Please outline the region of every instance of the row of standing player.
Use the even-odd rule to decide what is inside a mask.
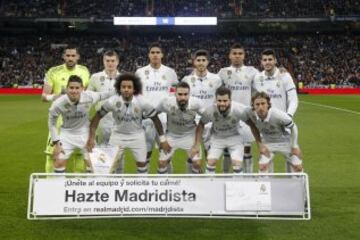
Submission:
[[[280,72],[276,67],[276,58],[274,52],[267,50],[262,53],[261,61],[264,71],[259,73],[255,68],[244,65],[245,49],[237,43],[230,48],[229,57],[232,66],[220,70],[218,74],[209,73],[207,69],[209,58],[207,51],[200,50],[195,53],[193,58],[194,70],[192,74],[185,77],[182,81],[188,83],[192,97],[197,98],[203,106],[211,106],[215,100],[215,90],[223,84],[232,91],[232,101],[241,103],[247,106],[251,105],[251,94],[255,91],[264,91],[270,96],[272,106],[285,112],[292,117],[297,109],[297,98],[295,86],[289,74],[285,71]],[[159,106],[169,94],[169,89],[179,81],[174,70],[161,64],[163,54],[160,45],[152,44],[149,48],[149,55],[150,64],[137,70],[136,75],[140,78],[143,85],[142,92],[153,107]],[[108,91],[113,88],[115,79],[119,74],[117,68],[119,61],[117,54],[113,50],[105,53],[103,58],[105,69],[101,72],[92,75],[88,89],[101,92]],[[251,130],[242,122],[238,127],[242,137],[241,141],[245,146],[243,155],[245,172],[252,172],[252,161],[250,145],[253,140]],[[54,90],[58,89],[54,69],[50,69],[46,77],[43,99],[49,101],[54,100],[59,93]],[[77,50],[69,48],[64,51],[65,64],[55,68],[75,75],[74,70],[79,69],[77,64],[78,56]],[[97,139],[99,143],[109,143],[112,120],[110,113],[100,121],[101,137]],[[156,132],[151,120],[144,120],[143,125],[146,130],[147,149],[148,149],[147,159],[150,158]],[[287,160],[287,170],[291,171],[291,156],[295,154],[300,157],[300,150],[281,151],[283,143],[277,139],[278,143],[273,146],[273,151],[283,152]],[[169,155],[161,154],[159,168],[159,172],[172,171],[167,165]],[[229,151],[225,151],[224,172],[228,171],[230,165]],[[212,124],[206,124],[204,143],[210,142],[209,133]],[[159,118],[166,128],[166,114],[160,114]],[[190,160],[189,171],[198,172]],[[47,163],[47,171],[52,164]],[[62,80],[61,83],[65,86],[66,81]],[[174,145],[171,140],[168,136],[169,143]],[[86,79],[84,82],[86,87]]]

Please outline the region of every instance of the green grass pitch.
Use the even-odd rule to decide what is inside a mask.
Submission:
[[[48,104],[40,103],[40,96],[0,96],[0,233],[0,239],[119,239],[152,239],[156,240],[167,239],[273,239],[279,240],[308,239],[360,239],[360,96],[318,96],[302,95],[295,119],[299,128],[299,143],[303,150],[305,170],[309,174],[312,212],[312,221],[228,220],[204,219],[120,219],[84,220],[28,221],[26,217],[29,177],[31,173],[44,171],[44,158],[43,152],[47,135],[47,112]],[[184,163],[176,163],[175,168],[177,173],[185,170]],[[279,159],[275,162],[278,170],[284,169],[284,162]],[[126,166],[130,171],[134,171],[134,164],[129,162]],[[156,167],[153,163],[150,171],[154,172]],[[328,108],[321,105],[333,106],[339,109]],[[341,109],[347,109],[354,112],[346,112]]]

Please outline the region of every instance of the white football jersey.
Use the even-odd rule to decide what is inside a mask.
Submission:
[[[185,111],[180,110],[176,100],[176,96],[172,96],[165,99],[160,103],[156,109],[159,112],[165,112],[167,115],[167,133],[173,135],[181,137],[182,136],[195,133],[196,124],[195,121],[196,114],[201,114],[203,107],[202,103],[199,99],[192,97],[189,98],[189,101]]]
[[[260,119],[256,113],[256,112],[249,108],[246,111],[249,118],[254,122],[260,133],[265,143],[273,143],[286,142],[290,141],[290,132],[285,130],[288,128],[293,128],[294,124],[291,117],[284,112],[278,109],[274,108],[270,108],[267,117],[263,120]]]
[[[178,82],[178,77],[173,69],[162,64],[159,69],[154,69],[150,64],[146,66],[138,69],[135,74],[140,78],[143,86],[142,91],[143,96],[149,101],[154,108],[166,97],[170,94],[171,87],[176,85]]]
[[[114,126],[113,133],[128,134],[133,134],[140,133],[144,131],[142,127],[142,119],[154,117],[157,113],[150,103],[141,96],[134,96],[130,102],[125,102],[121,96],[115,95],[108,99],[102,106],[100,111],[102,115],[112,112],[114,120]]]
[[[115,78],[112,78],[108,76],[105,71],[103,71],[92,74],[87,89],[95,92],[101,92],[114,91],[114,85],[116,81],[116,77],[120,75],[120,74],[118,71]],[[103,102],[102,100],[101,103],[96,106],[96,110],[99,110]]]
[[[253,87],[256,92],[265,92],[270,96],[272,107],[279,109],[284,112],[294,115],[296,110],[298,101],[296,93],[296,88],[292,78],[289,73],[282,73],[276,68],[273,76],[267,76],[264,70],[256,75],[253,83]],[[295,94],[291,94],[292,97],[290,99],[290,91]]]
[[[218,138],[231,137],[229,136],[239,135],[238,124],[240,120],[245,122],[249,119],[247,114],[245,110],[246,110],[246,106],[236,102],[232,102],[230,108],[225,115],[219,112],[218,107],[214,104],[206,109],[202,114],[201,122],[205,123],[212,122],[211,134]]]
[[[218,74],[221,79],[223,84],[232,91],[232,100],[238,102],[247,106],[251,106],[251,98],[253,81],[255,76],[259,71],[255,68],[251,66],[244,66],[237,68],[233,66],[227,67],[220,69]]]
[[[53,142],[59,140],[56,125],[57,118],[61,115],[63,119],[63,123],[60,130],[70,131],[74,133],[88,132],[89,128],[89,110],[94,103],[101,100],[108,98],[112,95],[114,95],[114,91],[110,92],[101,92],[85,91],[81,93],[79,102],[75,103],[70,100],[67,94],[63,95],[54,101],[51,106],[49,110],[48,126],[51,133],[51,138]]]
[[[214,104],[215,100],[215,97],[216,89],[220,87],[222,84],[220,77],[216,74],[215,74],[208,72],[205,76],[201,77],[197,76],[194,71],[192,74],[184,77],[182,81],[186,82],[189,84],[190,88],[190,93],[192,97],[196,97],[202,101],[204,107],[210,106]]]

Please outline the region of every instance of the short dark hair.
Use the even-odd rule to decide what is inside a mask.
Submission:
[[[110,50],[106,50],[103,54],[103,57],[107,56],[111,57],[114,56],[118,57],[116,58],[119,59],[119,55],[118,54],[115,50],[112,49],[108,49]]]
[[[209,53],[208,51],[203,49],[200,49],[198,50],[194,53],[193,58],[194,59],[200,56],[204,56],[208,59],[206,60],[209,60]]]
[[[220,86],[222,87],[217,88],[216,92],[216,96],[221,96],[228,95],[231,100],[231,90],[228,88],[224,86]]]
[[[261,56],[268,55],[272,55],[275,59],[276,57],[276,55],[274,50],[272,49],[266,49],[262,51]]]
[[[150,52],[152,48],[157,47],[155,48],[159,48],[162,53],[162,47],[160,43],[158,42],[154,42],[150,44],[148,48],[148,52]]]
[[[245,50],[245,48],[243,47],[244,46],[239,43],[234,43],[230,48],[230,50],[237,49],[241,49]]]
[[[68,80],[67,85],[68,87],[71,82],[76,82],[81,84],[81,86],[83,86],[83,82],[81,78],[79,76],[75,75],[71,75]]]
[[[183,81],[179,82],[176,86],[176,89],[181,88],[186,88],[190,90],[190,87],[188,83]]]
[[[116,79],[116,81],[114,85],[116,91],[118,95],[121,95],[120,86],[121,88],[121,82],[124,81],[131,81],[133,82],[134,90],[134,95],[138,95],[142,93],[142,84],[140,78],[135,75],[131,73],[122,73],[124,74],[120,74]]]
[[[251,98],[251,105],[254,110],[254,101],[259,98],[263,98],[266,99],[267,102],[269,106],[269,108],[271,107],[271,103],[270,96],[266,93],[262,91],[263,92],[256,92]]]
[[[63,48],[63,54],[64,54],[66,50],[75,49],[78,54],[80,54],[79,49],[78,47],[72,44],[68,44],[67,46]]]

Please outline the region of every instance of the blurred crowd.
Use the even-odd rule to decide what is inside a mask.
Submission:
[[[120,70],[133,72],[138,68],[148,64],[147,47],[152,42],[157,41],[162,44],[164,52],[164,64],[174,68],[180,79],[192,71],[191,54],[198,49],[207,49],[211,55],[209,70],[216,73],[220,68],[228,65],[228,55],[229,47],[235,42],[241,43],[246,49],[247,56],[245,63],[261,69],[259,59],[261,51],[268,47],[276,50],[279,65],[288,69],[296,81],[300,81],[309,86],[316,87],[325,87],[332,83],[341,86],[360,86],[360,71],[359,67],[360,51],[360,35],[294,35],[284,34],[278,35],[242,36],[228,36],[187,34],[179,35],[168,34],[164,36],[155,35],[151,36],[75,36],[71,37],[57,36],[26,37],[22,38],[8,36],[0,38],[0,87],[9,87],[15,85],[27,85],[42,84],[45,72],[51,67],[62,63],[61,55],[64,44],[70,43],[79,46],[81,57],[80,64],[86,65],[92,73],[102,70],[102,53],[107,49],[114,49],[120,54]]]
[[[16,0],[10,1],[0,0],[0,17],[78,17],[109,18],[113,16],[216,16],[222,18],[247,17],[302,17],[325,16],[348,15],[360,15],[360,2],[357,0],[293,0],[289,1],[277,0],[202,0],[191,1],[179,0],[174,1],[162,0],[108,0],[104,1],[92,0],[85,1],[81,0]]]

